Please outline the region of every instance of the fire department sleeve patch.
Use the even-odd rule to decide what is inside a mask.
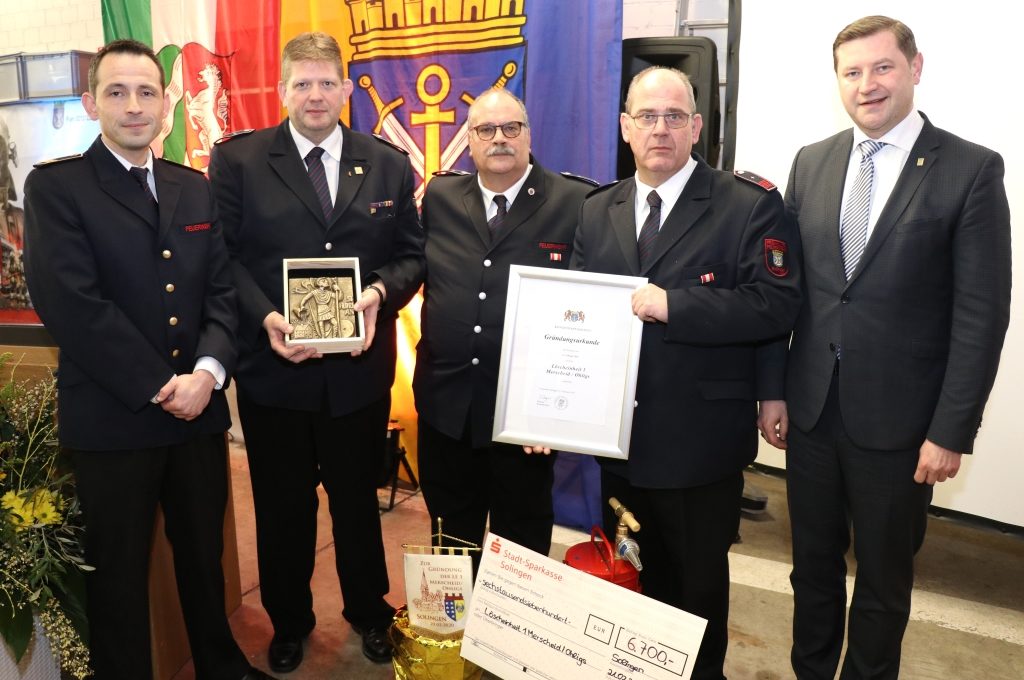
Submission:
[[[788,276],[789,272],[788,259],[787,253],[789,248],[785,242],[777,239],[766,238],[764,241],[765,265],[769,273],[776,277],[782,278]]]

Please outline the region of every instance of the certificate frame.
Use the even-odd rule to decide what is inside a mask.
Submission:
[[[647,282],[647,278],[514,265],[510,267],[492,439],[498,441],[621,459],[628,459],[643,323],[633,314],[630,300],[634,290]]]
[[[363,349],[365,338],[364,314],[351,309],[362,297],[359,261],[356,257],[332,258],[290,258],[282,261],[284,319],[294,328],[293,333],[285,336],[285,345],[290,346],[300,345],[313,348],[322,353],[335,353],[350,352]],[[324,319],[317,318],[319,308],[331,311],[322,315]],[[326,280],[327,286],[318,286],[320,280]]]

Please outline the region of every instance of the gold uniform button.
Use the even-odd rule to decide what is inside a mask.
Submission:
[[[165,289],[168,293],[170,293],[174,292],[175,288],[174,284],[170,283],[166,284]]]
[[[181,353],[179,349],[174,349],[171,353],[172,358],[177,358],[180,354]]]
[[[179,318],[171,316],[169,320],[169,324],[172,326],[176,326],[178,323],[178,319]]]
[[[162,254],[163,259],[170,259],[172,256],[172,252],[169,250],[164,250],[163,249]]]

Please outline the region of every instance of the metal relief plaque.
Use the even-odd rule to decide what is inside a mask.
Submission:
[[[320,259],[287,259],[283,261],[284,302],[285,306],[284,316],[293,329],[292,334],[286,336],[286,344],[313,347],[323,353],[349,352],[362,349],[365,337],[363,315],[353,309],[361,294],[358,258],[324,258]]]

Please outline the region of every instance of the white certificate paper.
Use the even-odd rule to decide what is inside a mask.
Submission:
[[[691,674],[707,621],[550,559],[491,533],[487,535],[462,644],[462,656],[500,677],[557,680],[638,679],[687,680]]]
[[[495,441],[532,445],[544,445],[554,449],[621,458],[628,457],[642,324],[632,312],[631,299],[634,290],[647,282],[644,278],[547,269],[514,265],[510,271],[493,435]]]

